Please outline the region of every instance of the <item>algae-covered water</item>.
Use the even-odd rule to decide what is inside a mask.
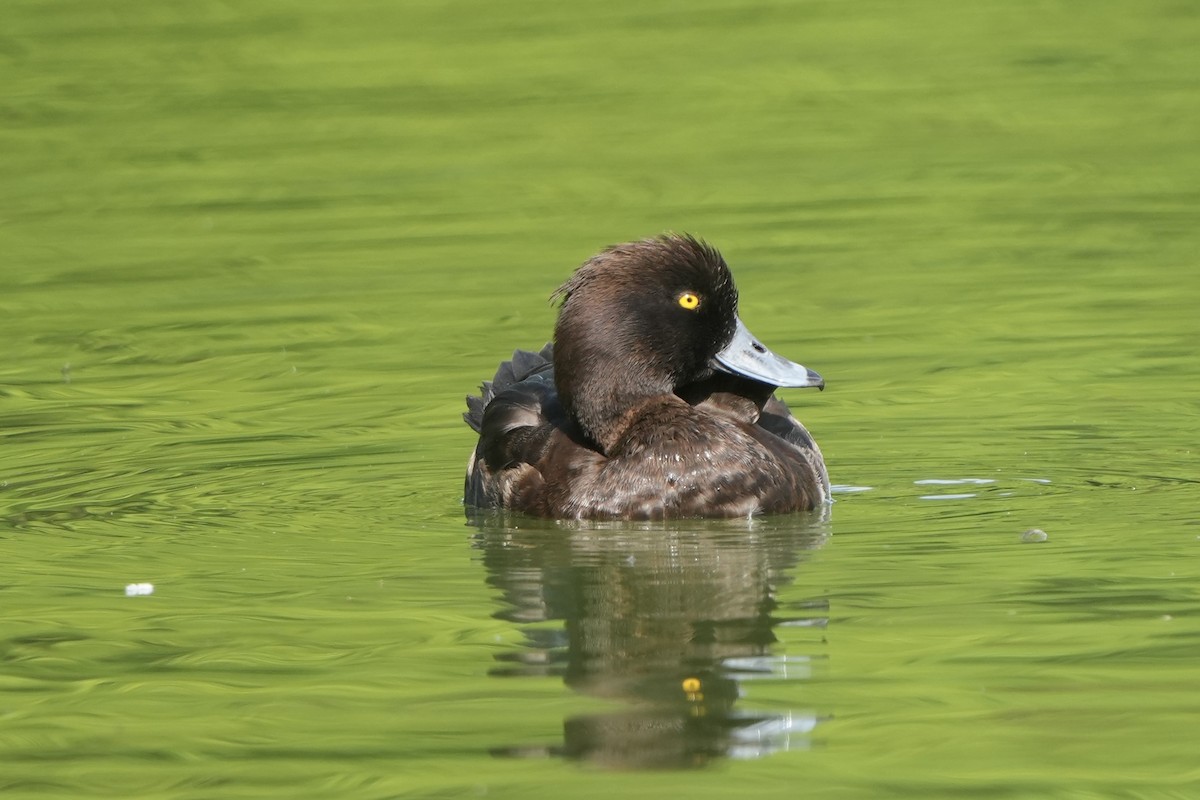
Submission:
[[[1200,7],[1186,2],[605,2],[109,2],[6,0],[0,34],[0,792],[6,797],[267,798],[461,797],[1188,798],[1200,796],[1200,516],[1198,510],[1200,235]],[[463,514],[460,481],[472,440],[461,402],[515,347],[540,347],[552,330],[551,290],[598,247],[667,230],[691,231],[723,249],[740,284],[742,318],[770,347],[823,373],[828,390],[784,394],[824,448],[838,498],[827,514],[714,523],[593,527]]]

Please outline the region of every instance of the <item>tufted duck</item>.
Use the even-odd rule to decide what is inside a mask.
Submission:
[[[727,263],[713,247],[689,236],[671,234],[608,248],[583,264],[553,296],[562,300],[553,342],[537,353],[518,350],[482,388],[482,397],[468,397],[465,419],[480,436],[467,469],[464,502],[480,508],[500,508],[558,519],[645,519],[748,516],[756,513],[806,511],[829,501],[829,481],[819,447],[773,391],[777,387],[824,387],[820,375],[771,352],[754,338],[737,315],[737,293]]]

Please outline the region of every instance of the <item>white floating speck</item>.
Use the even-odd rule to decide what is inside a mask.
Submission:
[[[145,596],[153,594],[155,586],[151,583],[145,582],[143,583],[134,583],[126,585],[125,590],[126,596]]]

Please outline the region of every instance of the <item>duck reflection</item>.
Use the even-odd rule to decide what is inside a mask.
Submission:
[[[812,600],[796,619],[777,616],[776,590],[791,580],[787,573],[807,552],[821,545],[828,535],[828,520],[806,515],[747,521],[700,521],[638,526],[624,524],[576,526],[493,515],[473,519],[490,584],[501,592],[503,608],[497,616],[523,626],[524,647],[500,655],[492,676],[555,675],[579,693],[629,702],[629,707],[617,712],[574,716],[564,722],[564,744],[554,748],[504,747],[496,755],[519,756],[557,755],[611,767],[640,768],[701,766],[718,757],[755,758],[780,750],[806,747],[818,716],[808,711],[757,711],[735,708],[747,681],[766,678],[794,680],[808,677],[814,654],[782,656],[772,652],[777,625],[814,627],[814,644],[821,640],[827,603]]]

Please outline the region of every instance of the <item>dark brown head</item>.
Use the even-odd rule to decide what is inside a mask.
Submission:
[[[633,405],[646,398],[675,393],[679,388],[711,377],[716,369],[740,374],[774,385],[818,385],[819,376],[770,352],[750,335],[737,316],[738,295],[726,262],[714,248],[690,236],[672,234],[610,247],[582,264],[554,296],[564,298],[555,330],[554,361],[558,398],[591,439],[599,444]]]

